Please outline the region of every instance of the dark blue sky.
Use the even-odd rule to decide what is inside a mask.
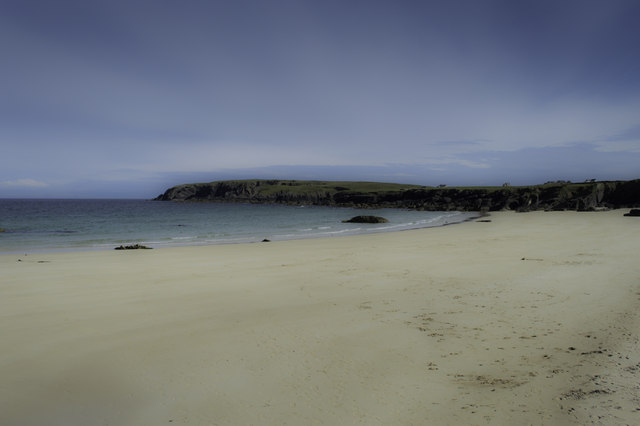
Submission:
[[[640,2],[633,0],[581,1],[326,1],[82,1],[0,0],[0,51],[2,59],[0,86],[0,197],[151,197],[173,184],[229,178],[273,178],[379,180],[433,185],[531,184],[549,180],[622,179],[640,178]]]

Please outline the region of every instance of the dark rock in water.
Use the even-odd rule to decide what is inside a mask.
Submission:
[[[343,223],[385,223],[390,222],[385,218],[377,216],[369,216],[365,215],[363,216],[355,216],[348,220],[344,220]]]
[[[122,245],[118,247],[115,248],[115,250],[125,250],[144,249],[150,249],[152,248],[143,245],[137,244],[133,245],[125,246]]]
[[[629,213],[624,214],[624,216],[640,216],[640,209],[631,209]]]

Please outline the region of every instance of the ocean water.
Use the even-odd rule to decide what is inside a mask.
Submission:
[[[0,199],[0,236],[0,253],[16,253],[113,249],[117,246],[138,243],[155,248],[175,246],[257,242],[266,238],[273,241],[289,239],[329,237],[377,232],[384,232],[436,226],[464,221],[475,214],[456,212],[425,212],[396,209],[359,209],[307,206],[303,207],[259,204],[181,203],[140,200],[68,200]],[[361,224],[343,223],[341,221],[360,214],[384,216],[390,223],[380,224]]]

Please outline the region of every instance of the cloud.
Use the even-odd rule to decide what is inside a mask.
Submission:
[[[267,144],[251,142],[215,142],[186,144],[179,146],[175,144],[157,144],[156,148],[145,155],[136,154],[133,158],[120,160],[120,169],[135,170],[150,173],[185,172],[201,172],[236,169],[250,169],[263,167],[288,165],[313,166],[359,166],[382,165],[384,161],[362,155],[359,150],[352,147],[347,147],[343,150],[331,149],[322,144],[313,145],[309,144],[302,144],[298,145],[286,142]]]
[[[610,141],[622,141],[633,140],[640,141],[640,124],[631,127],[622,132],[619,133],[607,139]]]
[[[50,185],[47,183],[28,178],[26,179],[19,179],[11,181],[6,181],[0,182],[0,185],[10,187],[27,187],[38,188],[47,187]]]
[[[443,141],[435,142],[434,145],[439,146],[452,147],[450,146],[459,147],[472,147],[481,146],[482,143],[491,142],[491,140],[487,139],[478,139],[476,140],[455,140]]]
[[[596,142],[597,148],[596,146],[597,151],[604,152],[617,152],[622,151],[638,153],[640,152],[640,124],[628,128],[625,130],[605,138]]]
[[[435,159],[427,159],[422,162],[423,164],[440,166],[445,165],[455,165],[462,166],[467,168],[484,169],[492,167],[484,160],[479,161],[460,158],[452,157],[446,157]],[[439,167],[437,168],[431,168],[434,170],[440,170],[443,168]]]
[[[376,180],[410,178],[417,182],[461,184],[516,182],[534,183],[553,179],[637,177],[640,151],[640,85],[640,58],[636,53],[638,2],[538,2],[526,9],[503,1],[465,2],[465,8],[445,2],[368,2],[364,10],[358,2],[275,2],[265,5],[239,0],[232,2],[195,2],[188,8],[176,2],[160,2],[151,9],[122,2],[43,2],[36,10],[26,2],[10,2],[0,15],[0,46],[12,59],[2,70],[0,110],[0,180],[1,196],[101,194],[141,194],[155,182],[179,183],[201,178],[239,176],[340,178]]]

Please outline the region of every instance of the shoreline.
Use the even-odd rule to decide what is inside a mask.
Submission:
[[[242,237],[222,239],[215,241],[196,241],[189,243],[181,243],[150,241],[145,241],[141,239],[136,239],[129,241],[119,241],[104,247],[88,246],[45,248],[30,248],[8,251],[0,251],[0,255],[66,253],[75,253],[101,251],[109,251],[120,245],[127,245],[140,244],[149,246],[153,249],[161,249],[183,247],[195,247],[261,243],[265,238],[270,242],[296,240],[319,239],[373,234],[382,233],[407,231],[421,229],[435,228],[463,223],[483,217],[480,213],[472,212],[439,212],[444,214],[475,215],[453,222],[447,222],[435,225],[428,223],[420,225],[416,224],[390,224],[385,227],[366,230],[358,229],[333,232],[318,232],[313,234],[285,235],[274,235],[259,237]],[[353,224],[362,226],[364,224]],[[400,229],[389,229],[394,227]]]
[[[162,250],[98,251],[30,255],[18,263],[18,255],[0,256],[3,279],[0,285],[0,337],[4,347],[0,360],[4,387],[0,391],[0,423],[29,425],[48,424],[314,424],[639,424],[640,400],[637,387],[640,376],[640,266],[637,261],[640,236],[640,223],[617,210],[590,214],[571,212],[492,212],[489,223],[470,221],[451,226],[333,238],[276,241],[269,244],[238,244],[166,248]]]

